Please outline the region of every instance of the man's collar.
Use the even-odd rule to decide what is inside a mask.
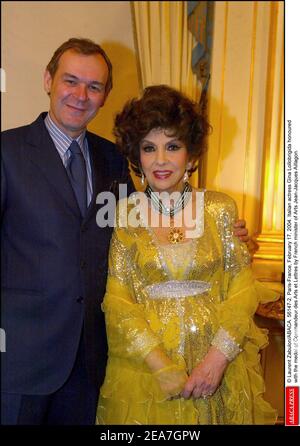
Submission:
[[[69,147],[74,138],[72,138],[61,130],[53,120],[51,117],[50,112],[48,112],[45,118],[45,124],[48,129],[51,136],[55,139],[59,139],[67,149]],[[80,146],[82,150],[84,146],[84,141],[86,134],[86,130],[85,130],[76,138],[75,138]]]

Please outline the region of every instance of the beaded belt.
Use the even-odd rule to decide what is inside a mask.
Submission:
[[[146,286],[145,290],[148,294],[150,299],[156,299],[165,298],[170,299],[183,298],[200,294],[202,294],[210,290],[211,284],[207,282],[198,280],[173,280],[169,281],[157,283]]]

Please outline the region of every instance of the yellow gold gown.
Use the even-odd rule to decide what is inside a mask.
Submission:
[[[259,350],[268,344],[266,331],[258,328],[252,320],[259,302],[275,301],[278,296],[255,281],[252,275],[249,256],[246,246],[233,236],[232,227],[237,218],[236,206],[233,200],[225,194],[205,190],[204,223],[204,232],[201,237],[175,246],[160,246],[151,229],[143,227],[116,227],[111,241],[107,289],[102,308],[105,313],[109,350],[109,355],[105,381],[100,391],[96,424],[175,424],[179,425],[238,424],[273,424],[276,420],[276,411],[263,399],[264,385],[261,368]],[[161,347],[174,363],[184,365],[188,374],[203,358],[213,342],[225,353],[230,339],[237,348],[236,355],[229,364],[220,385],[212,397],[205,399],[166,399],[157,382],[144,362],[144,358],[155,348]],[[198,294],[193,288],[194,282],[204,288]]]

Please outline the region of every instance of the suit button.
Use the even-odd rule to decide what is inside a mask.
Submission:
[[[80,268],[83,269],[86,267],[86,262],[83,260],[81,260],[80,264]]]
[[[82,303],[84,299],[83,298],[82,296],[81,296],[77,298],[76,301],[78,303]]]

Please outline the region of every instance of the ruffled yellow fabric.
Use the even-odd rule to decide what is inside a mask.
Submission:
[[[242,352],[228,367],[221,385],[215,394],[207,400],[190,400],[176,399],[167,401],[153,375],[141,364],[132,363],[121,358],[110,358],[105,383],[102,387],[97,414],[97,424],[165,424],[176,425],[196,424],[200,425],[219,424],[233,425],[246,424],[275,424],[278,413],[262,398],[265,389],[262,374],[259,351],[266,346],[268,342],[266,332],[258,327],[252,322],[249,327]]]
[[[240,424],[275,424],[277,412],[263,399],[264,385],[260,363],[260,351],[268,342],[266,330],[259,329],[252,320],[259,302],[275,301],[279,296],[253,279],[245,247],[232,236],[232,224],[236,219],[236,210],[234,202],[224,194],[206,193],[205,233],[198,243],[197,252],[187,272],[171,271],[171,278],[165,268],[158,249],[146,228],[115,228],[111,244],[107,290],[103,305],[106,319],[109,349],[109,356],[105,381],[101,389],[97,413],[97,424],[173,424],[177,425]],[[180,398],[166,399],[154,374],[150,372],[145,361],[146,355],[159,347],[175,364],[185,367],[187,373],[204,358],[220,326],[233,338],[242,350],[228,366],[221,383],[214,395],[208,399],[186,400]],[[198,296],[193,296],[182,299],[149,299],[145,290],[146,286],[167,280],[183,279],[188,280],[203,280],[211,284],[210,291]]]

